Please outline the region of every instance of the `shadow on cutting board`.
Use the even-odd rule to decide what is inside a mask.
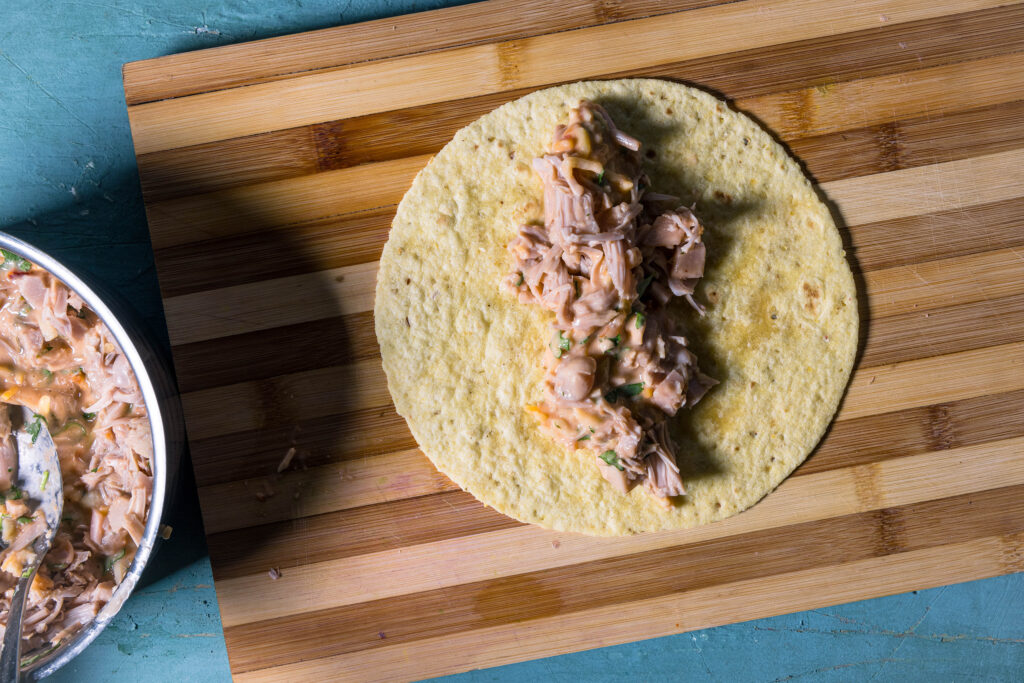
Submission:
[[[205,193],[202,176],[191,175],[185,196],[198,198],[216,219],[220,237],[161,249],[158,258],[164,297],[187,297],[218,304],[216,291],[232,286],[233,306],[208,317],[209,327],[174,349],[178,380],[188,407],[193,457],[215,578],[255,575],[307,561],[326,546],[305,519],[362,504],[347,497],[355,488],[366,488],[362,480],[349,484],[346,467],[324,467],[410,447],[404,421],[392,428],[386,416],[396,416],[391,406],[368,403],[364,377],[380,375],[372,312],[353,305],[351,297],[364,294],[367,264],[376,261],[392,216],[388,209],[281,226],[289,217],[265,215],[256,207],[233,203],[233,193]],[[179,317],[179,324],[207,325],[201,308]],[[339,245],[339,233],[371,247],[357,252]],[[246,414],[222,420],[231,427],[222,428],[218,414],[236,410]],[[230,323],[222,327],[216,316],[229,317]]]

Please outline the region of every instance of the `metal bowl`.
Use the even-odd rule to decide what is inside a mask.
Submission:
[[[102,286],[91,285],[44,252],[14,237],[0,231],[0,247],[23,257],[35,265],[48,271],[80,296],[106,325],[127,357],[134,372],[146,403],[153,442],[153,489],[144,536],[129,570],[114,591],[111,599],[100,611],[94,620],[53,650],[22,669],[23,675],[40,678],[50,675],[84,650],[112,620],[134,589],[160,538],[160,530],[177,476],[179,463],[185,446],[184,426],[179,398],[170,363],[147,338],[137,314],[115,294],[102,291]]]

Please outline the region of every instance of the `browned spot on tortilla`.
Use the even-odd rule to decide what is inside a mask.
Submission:
[[[821,292],[809,282],[803,282],[803,289],[806,299],[804,306],[807,311],[813,314],[817,314],[818,304],[821,297]]]

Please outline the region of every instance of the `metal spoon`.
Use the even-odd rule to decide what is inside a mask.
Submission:
[[[41,561],[49,550],[60,524],[63,506],[63,490],[59,459],[45,420],[37,418],[31,409],[23,408],[24,422],[21,429],[15,431],[18,457],[16,484],[27,498],[30,505],[35,503],[37,511],[41,511],[46,521],[46,530],[35,539],[31,546],[35,556],[33,560],[25,564],[12,599],[0,655],[0,682],[19,681],[22,623],[26,598]],[[32,433],[27,430],[31,425]]]

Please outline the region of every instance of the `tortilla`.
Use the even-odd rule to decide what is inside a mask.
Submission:
[[[426,456],[453,481],[487,505],[516,519],[553,529],[597,535],[617,535],[706,524],[743,511],[772,490],[804,460],[822,436],[838,406],[856,355],[858,320],[854,283],[833,218],[795,161],[756,123],[705,92],[676,83],[646,79],[573,83],[536,92],[498,108],[463,129],[420,172],[400,204],[380,263],[375,300],[375,326],[391,396]],[[681,196],[703,222],[709,261],[695,297],[708,307],[703,318],[682,304],[677,310],[703,371],[722,381],[692,410],[682,409],[671,424],[686,492],[667,511],[640,487],[623,496],[602,479],[589,450],[568,451],[545,436],[524,406],[542,398],[542,355],[551,336],[550,313],[521,303],[499,287],[512,262],[505,248],[521,223],[541,217],[541,185],[529,166],[574,105],[586,97],[605,107],[622,130],[641,139],[653,191]]]

